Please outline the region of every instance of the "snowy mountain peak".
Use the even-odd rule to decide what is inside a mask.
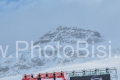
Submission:
[[[37,50],[39,49],[35,49],[34,52],[34,58],[31,58],[30,51],[28,52],[23,52],[19,53],[20,57],[18,59],[14,58],[0,58],[0,77],[10,76],[13,75],[29,73],[35,72],[47,69],[48,68],[59,66],[67,65],[69,64],[78,63],[80,64],[85,62],[92,61],[93,59],[93,58],[87,57],[88,58],[80,58],[75,56],[77,55],[73,55],[71,58],[67,58],[62,56],[62,58],[58,58],[56,55],[50,58],[45,58],[45,57],[42,52],[42,57],[40,58],[39,59]],[[77,40],[82,40],[87,41],[90,45],[93,40],[96,44],[99,44],[101,42],[105,42],[105,41],[102,37],[100,33],[96,31],[87,30],[75,27],[70,28],[68,27],[64,27],[60,26],[54,31],[50,31],[45,34],[37,40],[34,44],[34,46],[37,45],[44,45],[49,44],[53,45],[58,41],[62,44],[68,44],[74,47],[74,43],[75,44]],[[81,51],[80,53],[81,55],[85,55],[86,53]],[[71,51],[69,50],[66,52],[68,56]],[[114,49],[114,51],[113,53],[117,51],[120,52],[120,50]],[[47,51],[46,53],[51,54],[51,51]],[[98,58],[94,58],[94,61],[95,60],[98,60]],[[62,54],[62,51],[59,52]],[[89,56],[91,56],[90,54]]]
[[[40,36],[39,40],[34,43],[34,45],[38,45],[38,44],[42,45],[43,44],[47,44],[48,42],[48,44],[52,42],[52,43],[58,41],[61,43],[66,43],[73,44],[78,40],[84,40],[88,42],[89,43],[91,43],[93,41],[96,43],[104,41],[102,38],[100,33],[96,31],[87,30],[75,27],[71,27],[73,28],[59,26],[56,30],[52,32],[53,31],[50,31],[45,34],[41,37]]]

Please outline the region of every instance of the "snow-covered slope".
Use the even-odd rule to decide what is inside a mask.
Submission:
[[[91,53],[91,49],[92,43],[91,45],[92,41],[96,42],[93,44],[96,46],[102,44],[109,46],[106,44],[108,43],[105,38],[103,38],[99,32],[95,31],[87,30],[75,27],[70,28],[66,27],[59,26],[55,31],[50,31],[38,39],[34,44],[34,46],[39,46],[43,48],[44,46],[49,45],[53,45],[55,49],[55,50],[57,53],[56,45],[58,41],[59,41],[62,46],[60,49],[60,54],[63,56],[60,58],[58,58],[56,53],[52,58],[46,58],[42,53],[42,57],[41,58],[37,57],[39,56],[38,51],[39,48],[34,49],[34,58],[31,58],[30,52],[31,54],[31,49],[28,50],[24,52],[20,52],[19,54],[19,58],[18,59],[14,58],[6,57],[8,58],[0,58],[0,76],[1,78],[4,77],[19,75],[21,75],[27,73],[31,73],[45,70],[49,68],[55,67],[62,67],[61,69],[63,68],[62,66],[72,65],[75,64],[79,64],[81,66],[83,65],[85,69],[86,68],[88,68],[84,66],[85,64],[87,65],[92,64],[92,61],[96,61],[101,60],[102,62],[102,59],[98,58],[95,54],[95,58],[91,58],[91,54],[90,55],[89,53],[89,57],[85,58],[80,58],[75,56],[77,55],[75,53],[74,56],[70,58],[67,58],[62,55],[62,50],[64,46],[69,44],[75,48],[76,46],[76,41],[81,40],[87,41],[89,43],[89,47],[88,48],[90,52]],[[120,52],[120,48],[119,47],[117,48],[112,49],[112,53],[113,53],[112,57],[113,57],[117,54],[118,56]],[[101,65],[97,67],[105,67],[106,67],[105,63],[101,63]],[[68,48],[66,52],[68,56],[71,52]],[[51,51],[50,50],[46,50],[47,54],[50,55],[51,53]],[[84,55],[86,54],[83,50],[82,52],[81,50],[80,55]],[[94,66],[91,66],[92,69],[92,67],[94,68],[98,66],[95,66],[96,63],[94,62],[95,63]],[[99,53],[96,50],[95,48],[95,53]],[[106,53],[108,50],[107,48]],[[116,64],[118,65],[118,63],[115,63]],[[108,64],[107,61],[106,63]],[[114,62],[112,62],[113,63],[114,65]],[[53,69],[56,70],[55,68]],[[107,56],[106,58],[108,58]],[[103,61],[104,62],[104,59]],[[90,69],[90,66],[89,67]]]
[[[119,75],[120,75],[120,70],[119,66],[120,62],[118,61],[120,61],[120,57],[116,58],[112,58],[106,59],[95,61],[85,63],[79,64],[69,65],[62,67],[55,67],[48,69],[46,69],[42,71],[35,72],[34,74],[36,74],[44,72],[44,73],[47,72],[62,71],[70,71],[77,70],[90,69],[101,68],[112,67],[116,67],[118,71],[118,75]],[[9,77],[1,78],[1,80],[21,80],[22,75],[17,75],[19,76],[13,76]],[[119,76],[118,76],[118,80],[120,79]],[[90,66],[91,65],[93,66]]]
[[[95,31],[87,30],[75,27],[70,27],[72,28],[67,27],[63,27],[62,26],[58,27],[55,31],[50,31],[46,33],[46,34],[39,38],[40,39],[33,44],[35,45],[40,44],[41,46],[45,44],[52,44],[53,46],[54,43],[58,41],[62,44],[66,43],[67,44],[75,44],[77,40],[84,40],[88,42],[89,43],[91,43],[91,41],[95,41],[93,42],[98,43],[104,41],[102,38],[101,34],[99,32]]]

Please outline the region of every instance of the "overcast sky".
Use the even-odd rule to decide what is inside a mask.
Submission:
[[[36,41],[37,39],[45,33],[49,31],[55,30],[58,26],[77,27],[78,27],[91,30],[100,32],[103,36],[108,38],[112,40],[113,39],[117,40],[115,42],[119,44],[120,36],[119,38],[120,30],[120,0],[0,0],[0,45],[2,45],[4,49],[7,46],[5,45],[10,45],[10,49],[7,51],[12,52],[14,52],[15,42],[17,40],[25,40],[30,42],[32,40]]]

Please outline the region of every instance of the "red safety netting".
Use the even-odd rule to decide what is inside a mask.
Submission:
[[[63,72],[54,72],[56,73],[46,73],[40,74],[41,80],[51,80],[52,79],[53,80],[54,76],[53,74],[55,74],[56,80],[66,80],[65,77],[65,73]],[[38,80],[38,78],[39,74],[35,76],[33,74],[34,77],[32,79],[30,73],[28,76],[27,74],[23,76],[22,80]],[[47,74],[48,76],[45,75]],[[26,79],[25,77],[26,75]],[[62,74],[62,75],[61,76],[61,74]]]

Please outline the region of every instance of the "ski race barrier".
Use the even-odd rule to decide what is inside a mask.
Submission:
[[[69,71],[63,71],[59,72],[47,73],[49,72],[44,73],[40,73],[36,75],[34,74],[35,75],[31,74],[25,74],[22,76],[22,80],[118,80],[117,71],[118,70],[114,67],[110,68],[97,68],[93,69],[83,70]]]

